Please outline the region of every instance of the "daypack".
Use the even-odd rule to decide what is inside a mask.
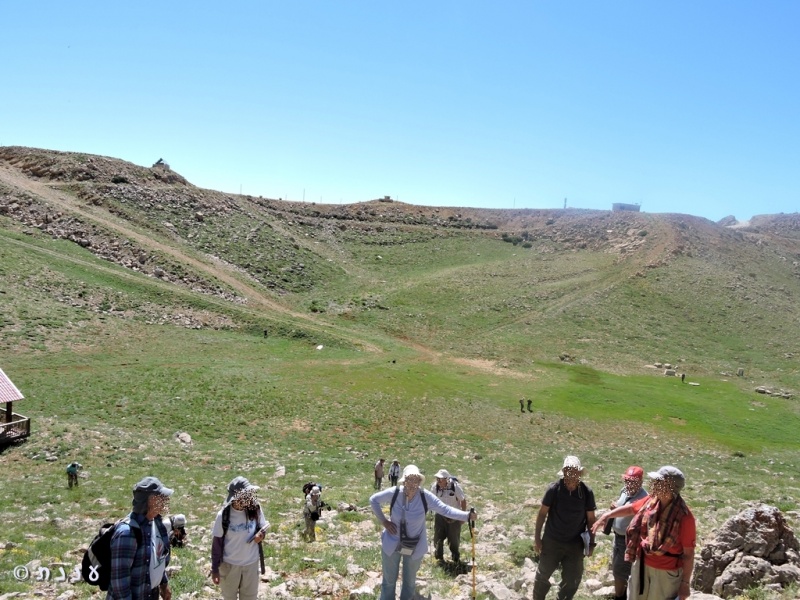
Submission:
[[[111,569],[111,540],[118,526],[122,523],[127,523],[133,533],[138,547],[142,540],[142,534],[139,524],[127,517],[114,523],[106,523],[102,525],[98,533],[92,540],[82,559],[81,572],[83,580],[90,585],[97,586],[103,591],[107,591],[110,585]]]
[[[455,485],[460,481],[454,476],[450,476],[447,487],[441,492],[452,491],[450,492],[455,492]],[[438,485],[436,491],[437,495],[440,495]]]
[[[399,492],[399,486],[396,486],[390,504],[390,509],[389,514],[391,518],[392,510],[398,496]],[[426,497],[424,493],[424,490],[420,489],[419,491],[423,505],[425,513],[427,514],[428,508]]]
[[[231,505],[227,504],[223,509],[222,515],[223,543],[224,545],[224,539],[227,533],[230,523],[230,517]],[[265,573],[265,563],[262,544],[264,542],[259,542],[258,545],[260,564],[260,571],[263,576]],[[258,514],[262,512],[260,504],[256,507],[254,519],[258,526]],[[247,518],[250,519],[250,509],[247,512]]]
[[[319,488],[321,492],[323,488],[322,484],[315,482],[312,481],[305,483],[302,488],[302,489],[304,496],[306,496],[310,493],[312,488],[315,486]]]

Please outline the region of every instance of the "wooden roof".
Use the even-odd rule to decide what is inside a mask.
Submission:
[[[4,372],[0,368],[0,404],[16,401],[25,398],[22,394]]]

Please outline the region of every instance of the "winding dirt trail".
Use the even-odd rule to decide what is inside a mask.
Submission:
[[[242,275],[210,257],[206,259],[197,256],[194,249],[183,249],[178,245],[169,245],[152,238],[149,233],[135,229],[129,223],[100,207],[83,203],[69,193],[63,192],[49,183],[31,179],[12,167],[0,164],[0,183],[38,198],[56,210],[75,215],[85,222],[92,223],[115,234],[129,239],[146,249],[157,251],[225,284],[245,298],[247,303],[237,309],[249,312],[255,316],[263,316],[266,312],[271,319],[287,323],[298,322],[306,329],[335,336],[365,351],[373,353],[383,353],[386,349],[377,344],[355,335],[349,330],[320,320],[311,315],[299,312],[277,302],[257,287],[244,280]],[[446,362],[459,365],[482,372],[518,378],[530,378],[529,374],[499,368],[491,361],[469,359],[450,356],[406,338],[394,338],[395,342],[415,350],[423,361],[435,363]],[[108,268],[108,271],[139,280],[139,275]],[[93,268],[97,265],[53,253],[63,260],[71,260]],[[33,251],[48,253],[46,249],[33,245],[26,245]],[[207,301],[222,305],[225,301],[203,296]],[[152,284],[171,287],[171,284],[155,280]],[[9,240],[20,245],[26,243],[16,240]]]
[[[270,317],[282,316],[288,319],[301,321],[306,328],[322,332],[328,332],[370,352],[383,352],[382,348],[371,342],[354,336],[348,331],[331,324],[322,322],[309,315],[295,311],[276,302],[256,287],[244,281],[236,274],[222,265],[213,261],[204,261],[177,247],[162,243],[146,234],[133,229],[122,220],[102,208],[83,204],[69,194],[60,191],[48,184],[30,179],[12,168],[0,166],[0,182],[39,198],[58,210],[76,215],[86,222],[94,223],[101,227],[133,241],[145,248],[155,250],[189,266],[193,269],[216,279],[230,287],[247,300],[247,305],[243,308],[257,314],[264,312],[270,313]]]

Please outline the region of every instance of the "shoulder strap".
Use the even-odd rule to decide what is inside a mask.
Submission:
[[[425,513],[429,512],[428,511],[428,506],[425,492],[427,491],[421,488],[419,491],[424,509]],[[391,518],[391,513],[396,500],[399,493],[399,486],[396,486],[390,504],[390,516]]]
[[[142,534],[140,524],[129,516],[120,520],[117,524],[123,523],[127,524],[135,539],[137,546],[141,543],[142,538]]]
[[[258,547],[260,564],[260,571],[263,576],[265,573],[265,563],[263,547],[263,541],[258,543]],[[258,516],[263,514],[263,512],[260,504],[257,505],[256,520],[256,527],[258,528],[259,523]],[[265,516],[264,518],[265,522],[266,520]]]
[[[222,515],[222,519],[223,537],[225,536],[229,527],[230,523],[230,504],[228,504],[223,508]]]

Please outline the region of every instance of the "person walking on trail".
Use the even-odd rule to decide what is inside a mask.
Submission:
[[[384,471],[385,459],[381,457],[376,463],[374,467],[374,489],[378,490],[382,489],[382,480],[384,476]]]
[[[435,559],[440,562],[444,560],[444,541],[447,540],[453,563],[460,564],[460,550],[459,552],[462,521],[435,514],[434,519],[434,537]],[[466,497],[457,479],[444,469],[440,469],[435,475],[436,480],[431,487],[431,491],[443,502],[449,506],[466,510],[467,506]]]
[[[394,459],[389,469],[388,475],[390,480],[390,486],[396,486],[401,473],[401,467],[398,460]]]
[[[430,510],[452,519],[475,522],[477,513],[460,510],[447,505],[431,492],[421,487],[424,483],[424,477],[415,465],[411,464],[404,468],[398,487],[390,488],[374,493],[370,498],[370,504],[374,514],[383,527],[381,534],[381,547],[382,579],[380,600],[394,600],[396,596],[396,585],[402,561],[402,580],[400,600],[412,600],[416,586],[416,575],[428,547],[426,533],[425,514]],[[389,503],[389,516],[385,515],[381,507]]]
[[[631,571],[631,563],[625,560],[626,542],[626,532],[633,515],[626,517],[619,517],[613,518],[606,522],[606,526],[610,523],[614,538],[612,558],[612,571],[614,580],[615,600],[622,600],[626,599],[628,581]],[[642,486],[644,471],[640,466],[629,466],[622,476],[623,484],[620,497],[616,501],[612,502],[610,508],[612,509],[632,503],[648,495]]]
[[[166,571],[171,555],[168,535],[161,516],[169,512],[169,498],[175,490],[167,488],[155,477],[145,477],[133,487],[132,511],[126,520],[118,524],[111,539],[110,581],[106,600],[158,600],[170,600],[172,595]],[[134,528],[139,530],[139,534],[132,532]]]
[[[227,489],[228,494],[222,509],[218,512],[212,530],[212,546],[211,577],[214,584],[219,586],[223,600],[257,600],[259,581],[260,544],[263,540],[269,524],[265,518],[257,497],[257,492],[260,488],[252,484],[244,477],[238,476],[229,483]]]
[[[634,516],[627,529],[626,553],[625,557],[632,565],[628,589],[628,600],[656,600],[664,598],[686,600],[691,594],[690,583],[694,564],[696,541],[696,520],[680,494],[685,484],[685,478],[682,472],[674,466],[663,466],[657,471],[648,473],[651,483],[650,495],[631,503],[615,508],[600,517],[594,527],[599,529],[608,518]]]
[[[529,413],[532,412],[532,399],[527,399],[527,410]]]
[[[551,586],[549,578],[557,568],[561,567],[561,581],[556,600],[571,600],[577,591],[583,576],[584,556],[591,556],[595,545],[594,536],[587,531],[594,524],[596,505],[593,491],[581,480],[585,470],[576,456],[567,456],[558,475],[560,479],[550,484],[545,492],[535,525],[535,548],[539,558],[533,589],[533,600],[544,600]]]
[[[68,487],[71,489],[74,485],[76,488],[79,484],[78,472],[82,469],[82,465],[74,460],[67,466],[66,471],[68,478]]]
[[[316,522],[321,518],[322,510],[326,508],[330,510],[331,507],[321,500],[321,489],[317,486],[313,486],[306,498],[303,512],[305,528],[303,534],[303,539],[307,542],[311,542],[316,541]]]
[[[524,398],[520,398],[519,402],[520,406],[520,410],[522,414],[523,413],[525,412],[524,407],[524,403],[525,399]]]

